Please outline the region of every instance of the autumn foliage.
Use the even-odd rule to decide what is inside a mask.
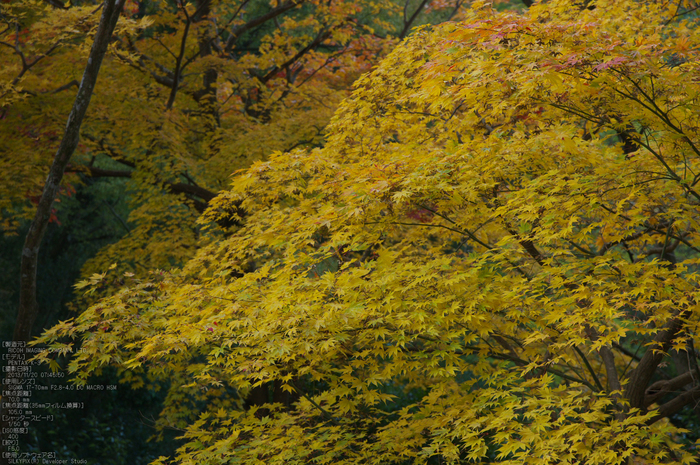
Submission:
[[[235,464],[576,463],[596,464],[693,463],[698,450],[673,417],[698,405],[700,389],[696,347],[699,342],[700,120],[698,112],[700,34],[688,4],[602,0],[592,3],[557,0],[535,4],[524,13],[498,13],[485,3],[475,3],[460,21],[420,29],[399,45],[376,69],[360,78],[329,126],[325,146],[276,153],[233,176],[230,189],[212,200],[200,223],[214,231],[225,213],[238,223],[203,246],[182,269],[155,271],[146,278],[109,271],[79,285],[90,292],[106,280],[123,278],[127,285],[76,317],[45,332],[40,341],[62,351],[80,345],[68,368],[80,383],[106,365],[118,366],[124,381],[136,385],[168,379],[171,388],[160,425],[184,428],[186,442],[175,459],[179,463]]]
[[[73,186],[105,179],[122,180],[128,196],[130,214],[122,219],[130,234],[105,248],[84,267],[87,276],[117,262],[125,269],[145,274],[150,269],[181,264],[194,255],[201,232],[194,222],[217,192],[227,186],[231,173],[269,155],[273,151],[322,145],[325,126],[355,79],[365,72],[395,43],[402,24],[407,29],[427,20],[425,12],[416,10],[416,18],[406,16],[398,2],[293,0],[283,1],[146,1],[126,1],[81,132],[81,142],[68,167],[65,184]],[[22,221],[33,217],[35,207],[31,200],[40,196],[55,146],[60,140],[99,18],[99,5],[81,1],[64,10],[40,0],[25,0],[0,5],[0,168],[4,174],[0,206],[2,235],[16,233]],[[458,12],[461,2],[440,2],[429,12],[436,21]]]

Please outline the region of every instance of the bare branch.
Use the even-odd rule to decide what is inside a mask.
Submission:
[[[676,391],[693,382],[694,376],[696,376],[700,373],[694,371],[688,371],[669,380],[663,380],[655,382],[645,390],[644,407],[648,407],[664,396],[674,391]]]
[[[681,394],[670,401],[660,406],[656,415],[647,422],[648,425],[652,424],[660,419],[672,416],[688,404],[692,402],[700,402],[700,385],[699,385]]]
[[[424,8],[431,0],[422,0],[410,18],[406,19],[407,8],[409,1],[407,0],[404,9],[404,25],[398,36],[401,39],[405,38],[412,26],[414,22],[420,13]]]
[[[166,111],[171,109],[175,99],[179,85],[182,61],[185,53],[187,39],[192,20],[184,4],[180,1],[179,7],[183,11],[186,20],[180,47],[180,51],[177,57],[175,67],[173,81],[168,100],[166,104]]]
[[[225,44],[224,49],[227,53],[231,51],[237,39],[246,32],[286,12],[303,3],[303,0],[299,1],[289,0],[274,8],[267,13],[252,19],[244,24],[233,28]]]

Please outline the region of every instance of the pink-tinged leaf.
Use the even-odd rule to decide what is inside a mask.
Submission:
[[[616,57],[609,61],[598,65],[593,68],[594,71],[599,71],[607,69],[620,64],[626,63],[629,60],[625,57]]]

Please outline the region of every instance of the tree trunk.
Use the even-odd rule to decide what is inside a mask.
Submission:
[[[12,340],[26,342],[31,339],[32,327],[39,313],[36,297],[36,280],[39,249],[47,228],[54,200],[58,192],[61,181],[67,165],[79,142],[79,132],[95,86],[99,71],[125,0],[104,0],[102,15],[84,73],[71,111],[69,115],[63,138],[52,163],[35,216],[28,231],[22,251],[20,274],[20,299],[18,313]],[[7,414],[6,404],[7,394],[12,393],[15,397],[21,390],[24,379],[20,371],[18,376],[9,371],[3,379],[0,412],[2,416],[0,436],[4,440],[12,429],[8,428],[10,420],[17,419]],[[1,465],[10,463],[10,458],[2,456],[0,460]]]
[[[32,328],[39,312],[36,299],[36,282],[38,253],[49,221],[53,203],[58,191],[66,166],[78,144],[80,128],[91,98],[101,64],[105,55],[113,32],[125,0],[105,0],[101,19],[77,95],[68,119],[64,135],[53,162],[34,218],[27,234],[22,251],[20,275],[20,302],[13,337],[14,341],[30,341]]]

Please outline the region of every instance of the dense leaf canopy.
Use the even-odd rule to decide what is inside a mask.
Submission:
[[[114,261],[135,272],[181,264],[193,256],[201,233],[194,223],[218,190],[225,188],[232,172],[279,150],[322,145],[325,126],[352,83],[413,26],[428,21],[439,21],[458,13],[462,1],[437,2],[428,9],[405,3],[371,0],[330,2],[315,0],[261,1],[194,1],[141,0],[126,3],[81,132],[81,144],[73,156],[59,201],[71,195],[83,182],[108,179],[124,181],[129,213],[120,218],[129,234],[105,248],[85,266],[86,275],[104,270]],[[55,146],[61,136],[99,18],[99,6],[83,0],[68,9],[57,9],[39,0],[0,3],[0,168],[3,173],[0,232],[4,235],[15,233],[23,220],[33,217]]]
[[[163,378],[173,383],[161,424],[182,427],[188,443],[177,452],[179,463],[354,463],[692,463],[696,450],[669,418],[700,400],[697,365],[699,280],[700,132],[698,112],[700,33],[681,5],[663,2],[599,1],[588,7],[566,0],[537,3],[523,14],[495,12],[488,4],[475,4],[461,21],[420,29],[360,80],[331,123],[325,147],[278,152],[234,176],[231,189],[215,198],[200,223],[212,227],[227,214],[240,222],[226,236],[203,247],[182,269],[152,273],[147,279],[126,275],[126,286],[78,316],[47,331],[41,339],[56,349],[70,349],[65,337],[79,338],[82,348],[68,366],[81,382],[105,365],[119,366],[125,381],[137,384]],[[89,290],[118,277],[114,269],[81,284]],[[262,392],[262,402],[250,401]]]

